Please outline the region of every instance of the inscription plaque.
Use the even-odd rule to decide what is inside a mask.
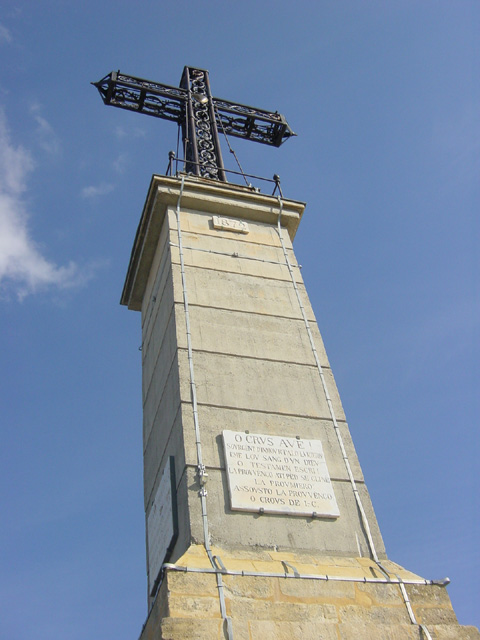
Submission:
[[[326,464],[321,441],[279,436],[223,430],[223,439],[230,500],[232,510],[263,512],[301,516],[312,516],[337,518],[340,514]]]
[[[214,229],[218,229],[231,231],[245,234],[249,233],[248,223],[244,221],[230,218],[217,216],[213,216],[212,220]]]
[[[167,561],[178,535],[178,522],[176,498],[176,492],[174,458],[170,457],[165,464],[150,512],[147,519],[147,543],[149,587],[150,595],[154,595],[158,586],[160,570],[163,562]]]

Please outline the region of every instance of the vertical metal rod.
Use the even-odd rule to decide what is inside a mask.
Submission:
[[[280,207],[277,223],[277,230],[282,247],[286,263],[296,295],[307,332],[314,357],[333,423],[351,485],[361,517],[361,521],[365,531],[370,549],[371,554],[373,559],[389,580],[389,574],[380,562],[377,554],[368,520],[360,495],[358,491],[350,463],[336,417],[324,375],[322,366],[319,360],[309,322],[300,295],[295,279],[293,271],[283,239],[282,235],[281,220],[283,209],[283,203],[282,196],[279,194],[278,199]],[[420,625],[417,621],[414,613],[404,584],[400,577],[397,575],[402,596],[412,624],[420,627],[428,640],[433,640],[425,625]],[[279,178],[276,174],[274,178],[280,192],[280,182]]]
[[[342,454],[349,479],[360,514],[360,519],[366,534],[371,554],[373,559],[378,563],[378,557],[366,513],[361,500],[343,441],[331,398],[329,393],[321,364],[319,360],[317,352],[304,306],[302,302],[291,265],[282,236],[281,222],[281,218],[283,211],[283,200],[279,194],[278,199],[280,207],[277,224],[277,230],[283,250],[286,264],[288,268],[309,339],[312,351],[330,413],[337,438]]]
[[[183,293],[189,369],[191,397],[193,413],[197,458],[197,466],[200,484],[203,478],[204,470],[200,433],[196,387],[194,374],[193,353],[190,325],[189,307],[187,290],[180,216],[180,206],[184,188],[184,176],[181,177],[181,184],[176,209],[177,232],[179,251],[181,277]],[[228,640],[233,640],[233,630],[231,620],[227,615],[222,573],[215,561],[211,550],[207,511],[206,490],[203,484],[199,492],[201,507],[205,549],[212,566],[215,570],[220,606],[220,610]]]

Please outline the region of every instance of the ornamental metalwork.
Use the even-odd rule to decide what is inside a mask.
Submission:
[[[187,172],[203,177],[222,181],[226,180],[219,138],[219,130],[226,135],[248,139],[268,145],[279,146],[290,137],[295,135],[282,114],[260,109],[216,98],[211,95],[208,71],[185,66],[179,88],[116,72],[112,72],[93,85],[97,88],[105,104],[176,122],[182,129],[182,136]]]

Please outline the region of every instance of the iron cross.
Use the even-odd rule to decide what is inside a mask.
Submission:
[[[172,121],[181,126],[186,172],[203,177],[226,181],[225,172],[219,140],[219,129],[226,135],[243,138],[278,147],[288,138],[295,135],[282,114],[272,112],[212,97],[208,71],[185,66],[179,88],[115,72],[109,74],[96,83],[92,83],[98,90],[105,104],[110,105]]]

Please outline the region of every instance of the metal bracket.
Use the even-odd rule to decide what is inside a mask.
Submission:
[[[198,478],[201,486],[207,485],[206,484],[208,480],[208,473],[206,472],[206,468],[204,464],[199,464],[197,467]]]

